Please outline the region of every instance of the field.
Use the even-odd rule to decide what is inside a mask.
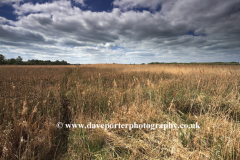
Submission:
[[[174,64],[140,65],[100,64],[95,65],[65,66],[0,66],[0,159],[41,159],[45,160],[50,159],[195,159],[240,159],[240,66],[236,65],[182,65]],[[175,124],[199,124],[200,128],[196,129],[190,128],[167,129],[159,128],[152,130],[148,128],[110,128],[106,130],[102,128],[91,129],[87,128],[64,128],[60,129],[55,125],[59,122],[66,124],[109,124],[144,124]]]

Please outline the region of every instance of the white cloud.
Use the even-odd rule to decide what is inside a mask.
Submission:
[[[106,48],[110,49],[114,47],[115,47],[115,45],[111,43],[107,43],[103,44],[98,44],[97,46],[100,48]]]
[[[84,2],[86,0],[74,0],[75,2],[81,4],[82,6],[86,6]]]
[[[24,0],[0,0],[0,4],[3,3],[3,4],[16,3],[22,2]]]
[[[71,3],[71,1],[63,0],[59,1],[54,1],[51,3],[47,3],[47,2],[43,4],[36,3],[35,5],[31,3],[25,3],[21,5],[19,4],[14,4],[13,6],[15,10],[15,13],[19,15],[23,15],[27,13],[35,13],[39,12],[51,14],[51,13],[60,12],[67,14],[69,13],[68,9],[71,10],[72,10]]]

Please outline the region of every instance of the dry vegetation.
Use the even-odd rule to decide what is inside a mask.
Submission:
[[[240,159],[240,98],[239,94],[240,88],[240,66],[186,65],[85,65],[68,67],[24,67],[0,66],[0,125],[1,129],[0,136],[0,156],[4,159],[236,159]],[[138,123],[164,123],[191,124],[196,122],[200,124],[201,129],[187,129],[169,130],[158,129],[154,130],[144,129],[107,129],[56,129],[56,122],[84,124],[92,123],[103,124],[108,123],[112,124],[117,123],[127,124]]]
[[[0,135],[0,154],[3,159],[32,159],[36,158],[43,159],[48,159],[45,157],[53,158],[58,142],[57,141],[62,133],[56,130],[56,124],[63,116],[61,112],[62,108],[62,96],[64,96],[64,78],[73,71],[71,67],[44,67],[36,66],[32,67],[20,66],[1,66],[0,69],[0,127],[1,130]]]

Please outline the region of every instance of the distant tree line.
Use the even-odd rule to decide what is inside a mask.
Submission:
[[[201,63],[203,62],[196,63],[198,62],[183,63],[172,62],[168,63],[164,62],[152,62],[147,64],[184,64],[189,65],[194,64],[194,65],[198,64],[213,65],[239,65],[240,63],[238,62],[209,62]]]
[[[70,64],[63,60],[61,61],[56,60],[56,61],[45,60],[44,62],[44,60],[40,60],[34,59],[26,61],[22,61],[24,60],[19,56],[15,59],[16,58],[6,59],[1,53],[0,56],[0,65],[70,65]]]

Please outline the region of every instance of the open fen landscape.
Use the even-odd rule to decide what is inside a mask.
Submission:
[[[240,65],[183,65],[175,64],[141,65],[99,64],[93,65],[43,66],[0,66],[0,159],[37,159],[41,160],[54,159],[153,159],[235,159],[240,160]],[[157,128],[153,130],[147,128],[110,128],[106,130],[102,128],[60,128],[55,125],[59,122],[66,124],[109,124],[144,124],[186,124],[199,124],[200,128],[185,128],[169,129]]]

